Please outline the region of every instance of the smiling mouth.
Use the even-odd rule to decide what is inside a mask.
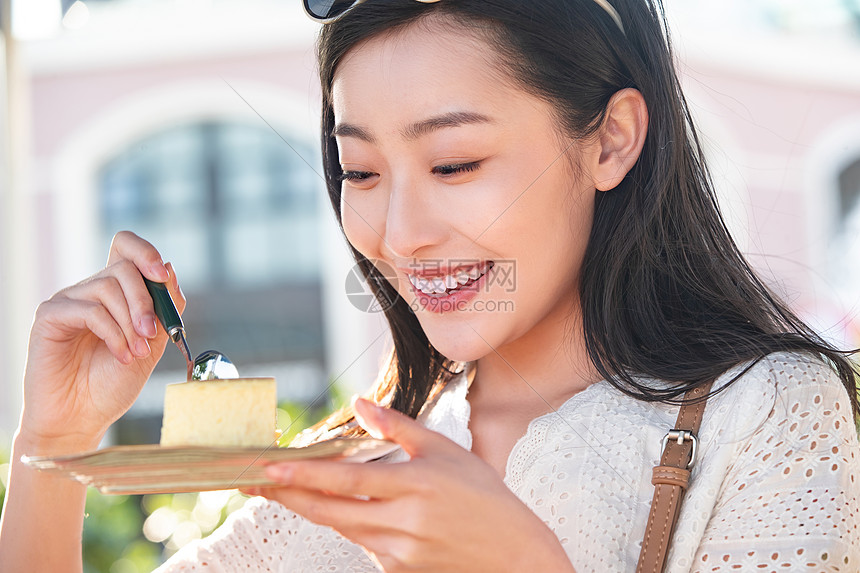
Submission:
[[[407,274],[407,276],[414,287],[422,293],[431,296],[446,296],[462,289],[467,288],[479,280],[493,267],[493,261],[488,261],[466,268],[461,268],[451,274],[430,278],[426,278],[411,274]]]

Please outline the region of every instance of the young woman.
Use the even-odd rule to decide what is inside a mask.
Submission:
[[[270,466],[268,472],[282,487],[265,489],[207,540],[185,547],[162,571],[632,571],[636,565],[653,495],[651,473],[686,392],[715,381],[705,408],[692,475],[667,564],[668,571],[860,570],[860,455],[854,419],[858,409],[855,376],[847,357],[818,338],[767,290],[740,255],[721,220],[698,142],[674,71],[658,0],[478,0],[326,2],[307,2],[320,20],[340,16],[322,27],[318,51],[323,91],[322,146],[331,204],[358,261],[381,301],[395,301],[386,311],[395,342],[389,365],[370,395],[308,433],[308,441],[359,430],[387,438],[402,446],[396,459],[359,466],[319,461]],[[114,240],[106,270],[60,293],[39,308],[31,336],[24,411],[12,455],[69,453],[94,448],[107,427],[130,406],[165,346],[140,275],[166,282],[181,301],[175,275],[149,243],[127,232]],[[14,462],[2,532],[2,570],[68,570],[78,559],[84,487],[36,473]]]

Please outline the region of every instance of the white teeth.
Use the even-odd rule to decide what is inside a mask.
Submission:
[[[419,279],[419,290],[427,294],[435,294],[436,290],[433,281],[428,279]]]
[[[412,275],[407,276],[415,288],[426,294],[443,294],[449,289],[454,289],[461,285],[464,285],[472,280],[478,280],[486,270],[486,267],[477,265],[467,270],[458,270],[456,273],[447,275],[443,277],[429,278],[423,278]]]

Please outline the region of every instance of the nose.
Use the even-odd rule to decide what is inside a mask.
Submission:
[[[413,257],[422,249],[441,243],[444,238],[446,226],[444,219],[440,215],[445,211],[439,209],[440,205],[434,201],[430,189],[423,189],[407,180],[392,186],[389,195],[383,236],[385,244],[383,248],[393,260]]]

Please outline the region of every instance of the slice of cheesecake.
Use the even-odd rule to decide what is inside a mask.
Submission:
[[[160,444],[164,446],[193,445],[218,446],[269,446],[276,440],[277,392],[274,378],[246,378],[187,382],[167,385],[165,395],[164,410]]]

